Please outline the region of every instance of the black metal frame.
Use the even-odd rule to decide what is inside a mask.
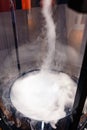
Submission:
[[[82,115],[83,108],[86,100],[87,94],[87,42],[86,45],[85,52],[84,56],[82,66],[80,75],[78,83],[78,86],[75,99],[73,107],[72,115],[72,119],[73,119],[69,129],[72,130],[77,130],[81,115]]]
[[[15,12],[14,1],[12,0],[10,0],[10,5],[11,15],[12,21],[13,31],[15,44],[16,57],[17,61],[17,66],[19,73],[21,68],[20,65],[19,55],[18,44],[18,36],[17,32],[16,21]]]

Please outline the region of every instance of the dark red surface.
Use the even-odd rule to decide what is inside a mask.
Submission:
[[[9,0],[0,0],[0,12],[9,11],[10,9],[10,4]]]
[[[0,12],[3,12],[10,11],[10,0],[0,0]],[[16,7],[15,0],[14,0],[14,4]]]

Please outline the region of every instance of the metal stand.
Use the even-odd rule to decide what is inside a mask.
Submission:
[[[78,86],[75,99],[73,107],[73,111],[72,114],[73,120],[69,129],[70,130],[77,130],[81,115],[82,115],[83,108],[86,100],[87,94],[87,41],[86,44],[85,52],[84,56],[82,66],[80,75],[78,83]]]
[[[21,68],[20,65],[19,55],[18,46],[18,38],[16,24],[16,19],[15,15],[14,6],[13,0],[10,0],[10,2],[11,8],[10,6],[11,12],[12,21],[13,31],[15,44],[15,48],[17,61],[17,66],[19,73]]]

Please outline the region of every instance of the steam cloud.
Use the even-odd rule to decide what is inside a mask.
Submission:
[[[17,109],[20,112],[24,114],[24,116],[25,116],[38,121],[38,120],[43,121],[46,123],[55,124],[60,119],[66,116],[65,108],[71,108],[73,104],[74,96],[75,98],[76,85],[73,81],[68,75],[63,73],[60,73],[46,72],[47,71],[40,73],[33,73],[30,75],[26,75],[28,76],[20,79],[20,80],[18,79],[14,84],[11,91],[11,100],[13,104]]]
[[[58,73],[58,74],[48,71],[51,69],[50,66],[52,64],[55,52],[56,35],[55,26],[54,22],[52,18],[52,6],[51,4],[52,0],[44,0],[43,3],[43,5],[42,12],[45,19],[46,25],[46,32],[48,48],[48,53],[46,58],[43,63],[41,70],[42,71],[38,73],[33,75],[30,75],[26,77],[16,81],[13,86],[11,92],[11,100],[13,104],[17,109],[19,111],[24,114],[24,116],[37,120],[41,120],[47,123],[49,122],[55,129],[55,124],[59,119],[64,117],[65,116],[66,116],[65,108],[68,107],[70,107],[71,109],[73,102],[74,98],[76,89],[76,85],[72,79],[66,74],[62,73]]]

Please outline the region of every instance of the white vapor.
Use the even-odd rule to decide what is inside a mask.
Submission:
[[[53,125],[51,126],[55,126],[55,123],[60,119],[66,116],[65,108],[71,108],[73,104],[74,99],[76,90],[76,83],[72,82],[74,81],[66,74],[62,73],[46,72],[46,71],[43,73],[32,73],[31,75],[27,75],[27,77],[21,78],[16,81],[13,86],[11,90],[11,100],[13,104],[17,109],[20,112],[25,116],[32,119],[39,121],[44,121],[45,123],[49,123]]]
[[[42,68],[43,69],[50,69],[50,66],[52,63],[55,51],[56,36],[55,26],[52,16],[52,3],[51,5],[52,0],[43,0],[43,4],[42,13],[45,19],[46,32],[47,40],[48,48],[48,52],[46,57],[43,63]]]

